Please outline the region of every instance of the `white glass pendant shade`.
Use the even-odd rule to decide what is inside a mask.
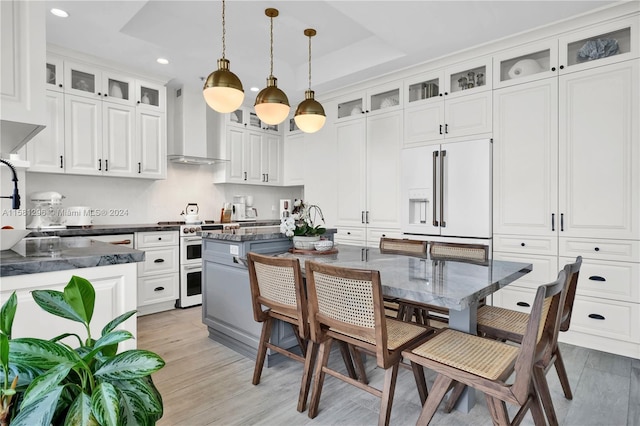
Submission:
[[[305,100],[300,103],[297,108],[295,113],[294,120],[299,129],[306,133],[314,133],[321,129],[325,123],[326,119],[326,114],[321,104],[314,99],[314,92],[308,89],[305,93]]]
[[[227,113],[235,111],[242,105],[244,98],[244,91],[240,79],[233,73],[229,69],[229,61],[226,59],[218,59],[218,69],[210,74],[205,81],[203,92],[204,97],[209,107],[220,113]]]
[[[277,79],[271,75],[267,80],[267,87],[260,91],[256,98],[255,104],[254,106],[256,113],[261,121],[270,125],[275,125],[283,122],[288,116],[290,111],[290,107],[288,99],[285,93],[277,87]]]

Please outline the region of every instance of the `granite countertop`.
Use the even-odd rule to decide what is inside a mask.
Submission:
[[[314,254],[308,255],[285,253],[277,256],[298,258],[304,272],[306,259],[348,268],[379,270],[385,296],[394,297],[442,306],[455,310],[462,310],[526,274],[532,270],[532,264],[494,260],[483,263],[474,263],[461,261],[424,258],[380,253],[378,248],[369,248],[365,255],[362,247],[339,245],[337,254]]]
[[[88,238],[78,237],[61,238],[57,237],[46,237],[42,238],[24,239],[10,250],[0,251],[0,277],[23,275],[82,268],[139,262],[144,261],[145,257],[145,252],[125,247],[92,240]]]
[[[224,229],[222,233],[218,232],[203,231],[200,233],[204,239],[218,240],[239,242],[259,240],[265,240],[287,238],[284,234],[280,232],[280,224],[270,226],[262,225],[252,226],[246,225],[233,229]],[[330,234],[334,234],[338,231],[333,227],[332,229],[326,229],[325,235]]]

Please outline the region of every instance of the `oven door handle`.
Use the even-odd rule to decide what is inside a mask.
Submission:
[[[200,265],[196,265],[192,266],[184,266],[185,271],[186,270],[189,270],[202,269],[202,266]]]
[[[195,241],[201,242],[202,240],[202,238],[200,237],[195,237],[191,238],[183,237],[185,242],[197,242]]]

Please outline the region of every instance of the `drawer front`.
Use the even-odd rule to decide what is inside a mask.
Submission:
[[[142,306],[165,301],[177,299],[179,290],[179,274],[176,273],[161,275],[144,277],[138,278],[138,306]]]
[[[640,305],[624,302],[611,301],[580,296],[576,296],[574,303],[570,327],[570,331],[573,331],[627,341],[640,342],[640,329],[638,325],[640,322]],[[580,273],[582,276],[582,269]]]
[[[145,248],[152,247],[156,247],[170,245],[178,245],[179,241],[179,231],[158,231],[156,232],[140,232],[136,233],[136,248],[140,249]]]
[[[381,237],[382,238],[391,238],[402,239],[404,234],[398,229],[394,229],[390,230],[388,229],[377,229],[367,229],[367,246],[372,247],[379,247]]]
[[[640,303],[640,289],[638,285],[640,282],[640,264],[634,263],[606,261],[587,259],[582,262],[577,289],[577,294],[581,295],[613,300],[625,301],[635,303]],[[560,258],[562,264],[569,263],[575,260],[572,258]]]
[[[148,249],[145,250],[145,261],[138,264],[138,276],[161,274],[167,273],[178,272],[179,262],[179,250],[177,246],[173,247],[168,247]]]
[[[334,242],[339,243],[357,245],[365,245],[365,228],[338,228],[334,236]]]
[[[534,290],[540,285],[549,283],[555,280],[559,271],[558,264],[558,258],[555,256],[545,256],[526,254],[518,254],[495,252],[494,259],[499,260],[518,262],[531,263],[533,267],[532,271],[507,286],[508,289],[512,286],[529,288]]]
[[[579,255],[586,259],[595,259],[636,262],[640,262],[640,241],[618,240],[589,239],[567,238],[560,238],[559,244],[560,250],[560,256],[564,256],[575,257]]]
[[[541,254],[546,255],[557,255],[558,251],[557,246],[557,237],[540,237],[524,236],[502,235],[494,235],[494,252],[497,251],[515,253]]]
[[[493,294],[493,305],[512,310],[529,313],[535,297],[535,290],[522,288],[511,288],[508,286]]]

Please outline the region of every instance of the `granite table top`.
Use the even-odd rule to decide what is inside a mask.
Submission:
[[[263,225],[253,226],[245,225],[241,227],[233,229],[225,229],[221,232],[217,232],[203,231],[200,233],[203,239],[239,242],[289,238],[280,232],[280,225],[275,225],[267,226]],[[327,229],[324,235],[332,235],[338,231],[334,228]]]
[[[13,276],[91,267],[140,262],[145,259],[145,252],[117,245],[105,243],[82,237],[71,237],[65,238],[53,237],[23,239],[10,250],[0,251],[0,277]]]
[[[459,311],[463,310],[528,273],[532,271],[532,264],[497,260],[490,260],[484,263],[474,263],[457,260],[447,260],[415,257],[381,253],[379,249],[340,245],[337,253],[328,255],[318,254],[313,255],[286,253],[278,255],[285,257],[294,257],[299,259],[303,271],[307,260],[356,269],[370,269],[379,271],[384,295],[436,305]]]

